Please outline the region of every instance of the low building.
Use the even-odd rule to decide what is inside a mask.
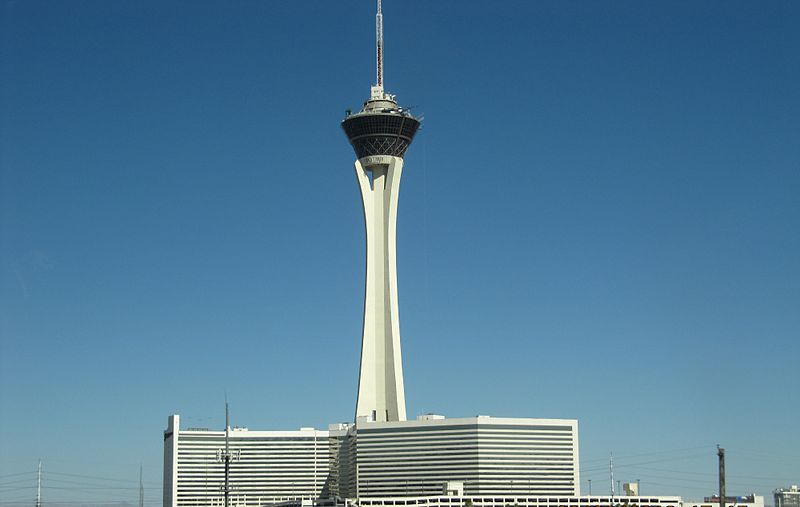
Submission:
[[[764,497],[752,494],[751,495],[739,496],[725,496],[725,507],[764,507]],[[683,501],[683,507],[719,507],[719,495],[715,495],[710,497],[705,497],[703,501]]]
[[[638,482],[634,482],[630,483],[623,483],[623,490],[624,496],[639,496],[639,486]]]
[[[681,507],[681,498],[677,496],[661,497],[621,497],[599,496],[540,497],[511,495],[471,496],[454,496],[441,495],[437,496],[417,497],[362,498],[357,501],[358,507],[527,507]]]
[[[466,496],[453,493],[451,488],[451,494],[442,494],[433,496],[415,497],[407,497],[363,498],[356,500],[339,501],[327,500],[312,501],[302,500],[284,502],[269,507],[682,507],[681,497],[675,496],[647,497],[592,496],[572,497],[538,497],[516,496]]]
[[[777,489],[773,492],[774,496],[774,507],[800,507],[800,489],[797,485],[793,485],[789,488],[781,488]]]

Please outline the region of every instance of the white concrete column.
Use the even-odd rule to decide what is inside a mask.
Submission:
[[[398,195],[403,163],[402,158],[390,156],[372,156],[355,161],[355,169],[361,192],[366,228],[366,281],[361,360],[356,417],[373,417],[377,421],[405,421],[406,417],[399,328],[396,258],[396,226]]]

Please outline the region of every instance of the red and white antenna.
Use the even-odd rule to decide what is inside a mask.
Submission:
[[[383,24],[381,0],[377,0],[376,29],[376,50],[377,64],[376,68],[377,80],[377,86],[383,88]]]

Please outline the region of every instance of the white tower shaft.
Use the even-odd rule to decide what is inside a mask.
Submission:
[[[378,421],[405,421],[406,416],[399,327],[396,255],[396,222],[399,187],[403,164],[402,158],[391,156],[380,156],[382,164],[363,166],[361,160],[355,161],[355,169],[361,192],[365,219],[367,252],[365,300],[362,345],[356,418],[364,417]]]

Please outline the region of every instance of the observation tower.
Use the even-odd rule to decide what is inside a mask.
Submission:
[[[355,170],[361,193],[366,227],[366,279],[363,330],[356,417],[377,421],[406,421],[406,415],[399,326],[396,257],[396,222],[399,187],[403,165],[403,157],[420,125],[420,120],[398,105],[395,96],[383,91],[383,24],[381,0],[377,0],[376,31],[376,67],[377,83],[371,87],[370,97],[359,112],[349,113],[342,123],[342,127],[356,153]]]

